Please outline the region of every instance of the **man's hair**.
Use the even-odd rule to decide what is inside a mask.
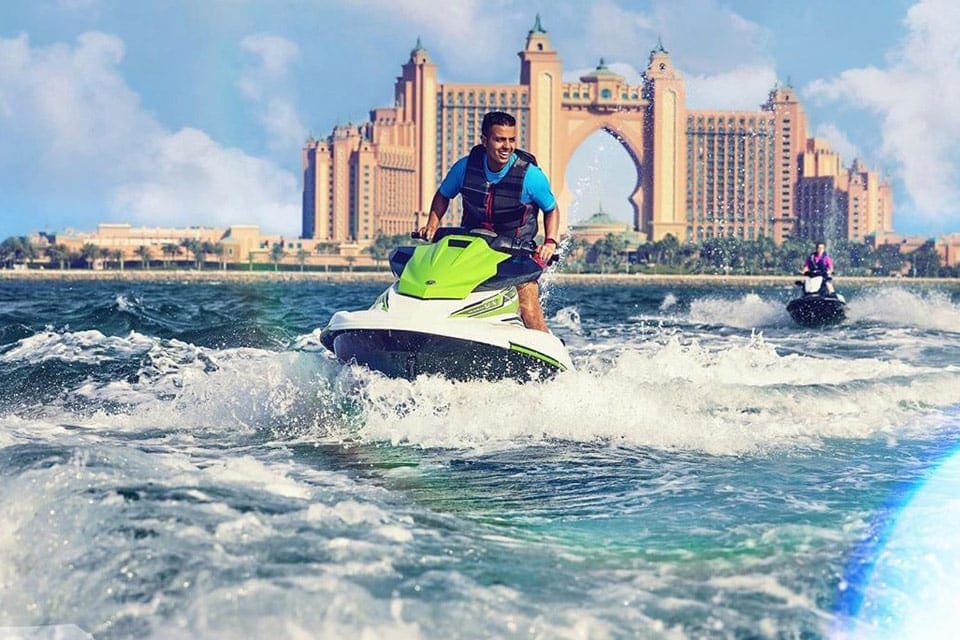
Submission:
[[[481,130],[482,135],[486,137],[490,135],[493,126],[498,125],[516,127],[516,120],[511,114],[500,111],[493,111],[485,114],[482,121]]]
[[[820,240],[815,242],[815,248],[818,246],[823,245],[825,249],[826,244],[824,241]]]

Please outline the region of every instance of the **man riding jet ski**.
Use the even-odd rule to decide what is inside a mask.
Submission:
[[[557,202],[547,179],[533,155],[517,147],[517,130],[515,118],[507,112],[493,111],[485,114],[481,126],[481,142],[452,166],[433,197],[427,222],[418,232],[424,239],[431,240],[447,210],[450,200],[460,194],[463,216],[460,226],[469,229],[482,228],[513,238],[532,247],[530,256],[543,269],[556,251],[559,226]],[[548,332],[539,298],[539,287],[535,278],[518,286],[520,315],[526,327]],[[533,241],[538,231],[540,210],[543,214],[544,243],[538,247]]]
[[[538,278],[556,251],[559,220],[557,204],[548,181],[532,155],[518,148],[516,119],[506,112],[492,111],[483,116],[480,143],[453,165],[433,197],[427,222],[416,235],[435,244],[416,248],[399,247],[391,255],[391,267],[399,279],[367,312],[335,315],[321,337],[342,361],[353,359],[390,375],[413,377],[420,373],[439,373],[456,378],[531,377],[531,371],[550,374],[572,367],[566,348],[547,328],[539,298]],[[439,226],[452,198],[460,194],[463,208],[462,226],[451,231]],[[542,245],[535,244],[542,209],[545,239]]]
[[[825,251],[825,243],[817,242],[815,252],[808,257],[803,268],[804,280],[795,283],[803,289],[801,297],[793,300],[787,305],[787,309],[794,321],[803,326],[815,327],[842,321],[845,316],[846,301],[842,295],[836,293],[832,281],[833,262]]]
[[[524,380],[548,377],[574,367],[564,344],[549,332],[525,328],[520,317],[517,287],[536,279],[542,270],[530,257],[531,247],[515,238],[480,229],[471,231],[455,227],[437,229],[431,245],[397,247],[390,253],[390,266],[398,280],[378,297],[369,310],[336,312],[321,333],[321,342],[343,362],[354,361],[390,376],[412,379],[421,374],[440,374],[452,379],[499,379],[507,377]]]

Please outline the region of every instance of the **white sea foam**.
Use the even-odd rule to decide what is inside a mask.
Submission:
[[[307,520],[322,521],[336,519],[352,526],[363,524],[368,525],[379,525],[389,520],[389,514],[372,503],[361,503],[355,500],[345,500],[333,506],[317,503],[310,505],[307,512]]]
[[[248,543],[256,539],[263,539],[275,534],[276,530],[264,522],[256,514],[246,513],[232,520],[219,523],[215,528],[214,535],[217,540],[223,542],[241,542]]]
[[[748,293],[735,300],[715,297],[700,298],[692,301],[688,317],[691,322],[709,325],[722,325],[740,328],[754,328],[784,324],[789,318],[783,305],[774,301],[762,299],[758,294]]]
[[[610,440],[645,446],[691,449],[724,454],[817,441],[827,437],[867,437],[897,429],[924,411],[936,411],[955,403],[960,369],[916,366],[896,359],[862,358],[837,359],[780,353],[759,334],[748,337],[726,336],[722,342],[692,339],[679,333],[652,329],[650,336],[621,347],[620,336],[591,336],[591,344],[574,353],[578,371],[567,373],[548,383],[522,385],[512,381],[455,383],[438,377],[423,377],[413,382],[389,379],[356,367],[341,367],[324,355],[302,351],[280,353],[247,348],[213,351],[171,340],[147,339],[136,334],[115,339],[96,333],[77,357],[81,361],[100,349],[139,352],[143,360],[138,376],[101,382],[86,381],[72,391],[92,403],[118,403],[132,408],[80,419],[63,409],[48,407],[48,422],[56,425],[58,412],[65,421],[91,426],[138,430],[146,426],[183,432],[273,429],[290,437],[300,434],[316,439],[354,439],[446,447],[510,447],[533,439]],[[301,486],[279,483],[274,489],[291,497],[306,497]],[[46,333],[39,343],[64,345],[65,335]],[[26,345],[20,344],[17,357],[27,357]],[[749,294],[740,301],[756,302]],[[233,471],[223,468],[224,479]]]
[[[868,320],[890,325],[909,326],[960,333],[960,305],[952,303],[947,295],[939,291],[919,292],[898,288],[879,288],[859,295],[854,299],[848,301],[848,316],[855,320]]]
[[[101,413],[85,421],[66,414],[63,419],[92,426],[138,430],[144,427],[227,432],[274,427],[282,433],[446,447],[510,447],[533,439],[610,440],[645,446],[692,449],[724,454],[799,443],[811,444],[825,437],[867,437],[899,428],[920,411],[933,411],[955,403],[960,371],[871,358],[826,359],[796,354],[781,355],[758,334],[749,338],[727,337],[721,349],[666,331],[650,339],[619,348],[611,338],[576,356],[577,369],[547,383],[522,385],[511,381],[455,383],[438,377],[422,377],[416,381],[392,380],[358,368],[341,368],[327,358],[309,352],[272,352],[254,349],[207,350],[175,341],[141,341],[134,336],[128,346],[148,347],[138,378],[83,383],[74,391],[91,402],[122,403],[136,408],[127,412]],[[288,478],[265,480],[268,490],[291,497],[307,498],[308,491]],[[257,479],[261,470],[232,467],[220,468],[221,479]],[[50,407],[49,422],[56,425],[58,408]],[[352,419],[346,406],[355,404],[359,411]]]
[[[131,332],[126,336],[106,336],[95,329],[75,332],[62,332],[44,331],[20,340],[8,350],[0,354],[0,363],[26,362],[32,365],[51,360],[59,360],[70,363],[97,364],[142,354],[158,343],[158,339]]]
[[[558,310],[550,320],[550,325],[555,328],[561,328],[566,329],[578,334],[581,333],[581,321],[578,309],[574,306],[569,306]]]
[[[423,377],[411,383],[372,376],[363,390],[365,421],[360,433],[367,439],[441,447],[509,446],[534,439],[611,440],[646,446],[690,449],[722,454],[795,444],[813,444],[825,437],[868,437],[900,427],[921,409],[934,410],[954,404],[960,371],[915,367],[901,362],[872,359],[825,360],[796,354],[783,356],[757,336],[719,351],[705,349],[696,341],[684,343],[675,336],[662,345],[648,343],[641,349],[623,349],[613,362],[578,362],[579,371],[566,373],[545,384],[520,385],[514,382],[453,383],[440,378]]]
[[[678,301],[677,297],[671,293],[667,293],[664,298],[659,307],[659,311],[666,311],[670,309],[676,305]]]
[[[118,294],[115,298],[115,304],[118,310],[134,312],[132,311],[138,311],[142,305],[140,300],[136,297],[123,294]]]
[[[205,469],[217,483],[233,483],[257,487],[268,492],[284,497],[304,499],[310,498],[312,494],[310,488],[288,476],[291,465],[274,463],[268,465],[261,461],[249,456],[242,456],[213,461]]]

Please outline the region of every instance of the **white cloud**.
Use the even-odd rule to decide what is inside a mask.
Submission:
[[[772,67],[758,64],[737,67],[710,75],[685,75],[686,85],[687,107],[693,109],[758,110],[766,100],[777,79],[775,71]]]
[[[652,8],[653,18],[663,36],[666,49],[677,51],[677,64],[695,74],[713,75],[743,66],[774,66],[769,46],[772,36],[767,29],[741,16],[716,0],[657,0]]]
[[[654,2],[648,13],[625,9],[612,0],[604,0],[592,5],[584,26],[585,34],[581,43],[575,45],[577,50],[594,52],[619,62],[607,66],[624,76],[631,82],[640,82],[640,75],[647,65],[649,53],[660,37],[686,82],[688,108],[695,109],[728,109],[757,110],[766,99],[777,78],[772,60],[766,51],[768,35],[763,28],[711,0],[679,0]],[[586,70],[578,69],[565,73],[565,79],[574,80]]]
[[[656,46],[659,38],[674,57],[674,63],[696,75],[711,76],[741,66],[772,66],[768,43],[770,36],[767,30],[735,13],[715,0],[655,0],[647,11],[628,10],[613,0],[603,0],[591,5],[583,23],[583,35],[564,45],[564,54],[568,51],[577,59],[604,56],[627,62],[641,69],[646,67],[650,50]]]
[[[622,9],[617,3],[608,0],[592,4],[584,26],[585,33],[581,42],[588,55],[596,55],[625,60],[638,64],[644,60],[646,53],[656,45],[657,32],[650,18],[645,14]]]
[[[97,32],[87,32],[80,36],[75,47],[59,44],[33,49],[26,35],[0,40],[0,141],[11,143],[2,145],[0,163],[16,165],[25,160],[22,149],[36,149],[42,167],[55,175],[70,174],[75,166],[109,170],[112,164],[104,158],[116,159],[131,154],[131,143],[141,136],[152,137],[160,132],[157,123],[141,109],[138,96],[130,90],[115,70],[124,55],[123,43],[114,36]],[[123,171],[129,164],[125,162],[112,170]]]
[[[161,220],[168,225],[189,225],[201,220],[208,224],[223,226],[254,220],[272,228],[277,226],[275,221],[286,221],[281,226],[289,233],[296,232],[289,222],[298,223],[300,210],[296,202],[297,182],[293,176],[270,162],[250,156],[237,149],[222,148],[203,132],[192,128],[184,128],[176,133],[160,137],[151,155],[151,169],[148,177],[117,186],[112,195],[112,210],[116,212],[131,212],[130,217],[142,220]]]
[[[112,35],[92,31],[79,36],[76,43],[33,47],[26,35],[0,40],[0,189],[21,194],[25,199],[41,203],[55,190],[60,198],[80,206],[101,203],[105,216],[138,224],[206,224],[259,223],[268,231],[295,234],[299,223],[299,196],[296,177],[269,162],[217,144],[202,132],[188,128],[171,133],[141,106],[139,97],[127,84],[117,69],[124,55],[123,41]]]
[[[691,109],[703,109],[758,110],[765,101],[776,81],[775,71],[769,67],[760,65],[739,67],[712,75],[687,75],[680,70],[685,82],[687,101],[687,107]],[[631,64],[623,62],[606,62],[608,69],[624,77],[627,83],[639,84],[643,82],[642,73]],[[569,82],[576,81],[582,76],[595,70],[595,68],[581,68],[564,71],[563,80]]]
[[[288,74],[288,67],[300,56],[299,48],[294,42],[282,37],[269,34],[256,34],[245,37],[241,42],[241,46],[244,50],[257,55],[261,62],[262,74],[269,78],[285,78]]]
[[[888,53],[886,68],[868,67],[848,70],[833,79],[815,81],[806,87],[806,93],[823,101],[843,103],[875,113],[881,118],[882,154],[897,167],[897,172],[916,208],[916,214],[925,220],[938,222],[948,228],[960,224],[960,126],[960,5],[950,0],[925,0],[916,4],[908,11],[905,23],[908,33],[898,47]]]
[[[436,62],[437,53],[442,53],[444,64],[440,74],[453,74],[444,81],[456,82],[470,82],[479,77],[490,78],[492,66],[499,69],[504,62],[503,52],[517,51],[516,35],[521,21],[526,27],[533,23],[533,9],[509,0],[354,0],[353,6],[367,13],[372,12],[409,25],[418,30],[422,38],[422,43]]]
[[[62,9],[73,11],[86,10],[94,8],[99,4],[100,0],[56,0],[56,6]]]
[[[815,133],[816,137],[825,139],[829,144],[832,150],[838,153],[844,166],[849,166],[854,159],[861,157],[860,151],[856,145],[850,141],[846,134],[835,125],[831,123],[825,123],[817,126]]]
[[[298,45],[283,37],[267,34],[256,34],[245,37],[240,44],[242,49],[254,57],[254,63],[245,67],[238,82],[241,92],[255,104],[258,110],[258,117],[266,133],[269,147],[274,151],[288,157],[294,157],[306,138],[306,129],[296,107],[296,91],[290,68],[300,56]]]

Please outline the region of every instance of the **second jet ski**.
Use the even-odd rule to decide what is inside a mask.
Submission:
[[[796,281],[802,292],[800,297],[790,301],[787,306],[787,310],[797,324],[807,327],[818,327],[842,322],[846,315],[846,301],[843,296],[829,289],[824,273],[813,272],[803,280]]]

